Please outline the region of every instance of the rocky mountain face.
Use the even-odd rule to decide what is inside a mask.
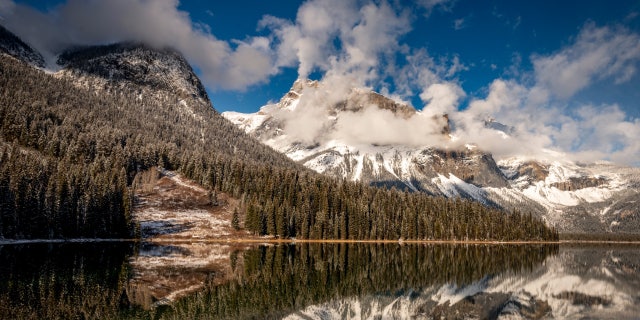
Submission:
[[[69,73],[81,78],[100,78],[115,83],[119,83],[125,86],[133,85],[137,88],[151,88],[156,91],[163,91],[172,93],[182,98],[208,99],[205,89],[186,60],[179,53],[167,48],[157,49],[143,44],[129,43],[118,43],[104,46],[95,46],[72,49],[61,54],[58,59],[58,64],[62,66],[65,73]]]
[[[0,53],[7,54],[17,59],[32,65],[42,68],[45,66],[45,61],[41,54],[37,52],[27,44],[20,39],[1,25],[0,26]]]
[[[211,110],[212,106],[203,85],[191,67],[181,54],[169,48],[154,48],[144,44],[134,43],[118,43],[109,45],[84,47],[71,49],[64,52],[59,56],[57,62],[62,69],[56,73],[57,77],[65,78],[70,80],[80,87],[106,91],[112,93],[136,96],[139,101],[145,101],[174,107],[176,113],[193,118],[206,126],[204,119],[201,115]]]
[[[135,97],[136,102],[146,106],[159,106],[163,109],[150,114],[146,111],[141,111],[141,117],[152,117],[154,122],[171,121],[171,126],[182,127],[167,133],[188,132],[191,137],[197,136],[197,140],[190,143],[192,148],[200,150],[214,150],[218,153],[233,157],[238,156],[249,162],[267,163],[286,168],[299,167],[288,159],[270,148],[247,136],[239,129],[219,114],[214,108],[202,83],[182,54],[170,48],[157,48],[141,43],[125,42],[105,45],[72,48],[60,54],[57,59],[60,69],[53,76],[70,81],[79,88],[94,90],[97,94],[106,93],[117,96]],[[163,119],[162,114],[170,114],[169,118]],[[169,129],[165,123],[162,130]],[[174,139],[175,143],[180,146],[179,142]]]
[[[313,81],[298,80],[291,89],[278,103],[264,106],[259,112],[252,114],[225,112],[224,116],[246,132],[305,166],[318,172],[346,179],[363,181],[376,186],[392,187],[439,196],[470,198],[492,206],[531,212],[563,232],[611,232],[638,233],[640,229],[640,169],[622,167],[607,163],[581,164],[565,161],[551,161],[521,157],[497,160],[490,154],[470,145],[454,149],[443,147],[406,145],[400,144],[353,143],[338,128],[341,118],[365,117],[368,109],[386,110],[390,122],[394,118],[411,119],[425,116],[408,105],[394,101],[377,93],[360,89],[352,89],[341,99],[335,99],[322,107],[317,121],[324,125],[312,139],[300,139],[291,128],[303,112],[295,112],[306,94],[316,94],[323,84]],[[451,134],[451,126],[448,116],[426,116],[433,127],[439,128],[433,135],[444,140],[456,139]],[[506,135],[513,133],[513,128],[490,119],[484,121],[485,127],[500,131]]]

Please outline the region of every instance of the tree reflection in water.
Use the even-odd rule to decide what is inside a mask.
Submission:
[[[621,298],[589,296],[578,290],[551,291],[546,295],[513,300],[514,292],[546,277],[553,279],[548,272],[586,262],[601,268],[604,262],[617,259],[617,269],[611,266],[610,273],[622,272],[629,277],[638,276],[637,269],[631,270],[617,255],[599,249],[592,252],[570,247],[559,254],[558,245],[448,245],[416,244],[346,244],[342,243],[274,245],[248,247],[211,244],[182,244],[142,246],[126,243],[97,243],[93,244],[37,244],[0,246],[0,318],[39,319],[144,318],[166,319],[314,317],[313,308],[325,310],[328,317],[354,316],[357,310],[343,304],[356,301],[364,312],[376,313],[362,307],[366,303],[382,304],[404,299],[414,305],[405,316],[449,317],[456,312],[491,317],[499,310],[517,307],[521,315],[532,317],[553,313],[557,303],[590,304],[595,308],[614,308]],[[188,294],[173,301],[162,301],[179,290]],[[141,298],[140,293],[146,290],[151,294]],[[183,291],[197,285],[197,291]]]

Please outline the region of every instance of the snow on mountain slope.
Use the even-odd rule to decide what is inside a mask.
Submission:
[[[169,48],[155,48],[144,44],[132,43],[118,43],[109,45],[81,47],[64,51],[58,58],[59,70],[53,76],[69,79],[77,86],[92,89],[98,94],[104,91],[133,96],[142,101],[152,101],[168,107],[175,111],[177,117],[188,117],[200,122],[203,126],[210,125],[201,115],[209,111],[212,106],[203,85],[189,64],[181,54]],[[201,131],[201,141],[208,139]]]
[[[58,64],[64,67],[64,72],[73,73],[77,76],[95,76],[115,83],[134,84],[138,87],[147,87],[157,90],[170,92],[178,95],[182,98],[197,98],[206,99],[208,94],[188,63],[179,52],[166,48],[160,49],[151,47],[143,44],[129,43],[117,43],[111,45],[82,47],[64,52],[58,57]]]
[[[350,180],[443,196],[470,198],[489,205],[532,212],[562,231],[577,232],[640,232],[640,169],[626,168],[607,163],[579,164],[564,160],[549,160],[522,157],[494,160],[491,154],[483,152],[473,145],[454,143],[455,137],[451,135],[450,122],[446,115],[430,115],[366,89],[337,90],[329,85],[315,81],[297,80],[290,91],[277,103],[264,106],[255,114],[224,112],[223,116],[251,135],[294,160],[318,172]],[[500,131],[505,136],[513,132],[512,128],[489,119],[484,122],[485,127]],[[400,135],[428,135],[428,139],[419,139],[417,143],[398,143],[393,131]],[[432,131],[404,132],[399,118],[416,125],[411,128],[440,128]],[[366,131],[359,131],[354,123],[370,122]]]

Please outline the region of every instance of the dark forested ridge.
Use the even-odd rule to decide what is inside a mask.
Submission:
[[[4,53],[31,64],[40,67],[45,67],[45,62],[41,54],[37,52],[15,35],[1,25],[0,26],[0,53]]]
[[[5,56],[0,56],[0,202],[0,238],[136,237],[136,227],[132,220],[132,184],[137,173],[157,165],[179,171],[208,188],[228,193],[239,200],[243,226],[256,234],[315,239],[437,239],[530,240],[557,239],[557,233],[530,215],[497,211],[469,201],[435,198],[424,195],[381,189],[321,176],[304,169],[287,158],[249,137],[215,112],[208,101],[167,90],[155,93],[151,85],[139,86],[121,79],[100,82],[100,71],[75,83],[73,76],[50,75]],[[96,83],[83,86],[88,79]],[[103,85],[105,90],[96,90],[97,85]]]

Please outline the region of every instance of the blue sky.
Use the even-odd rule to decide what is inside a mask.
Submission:
[[[254,112],[267,102],[280,100],[298,77],[308,77],[342,85],[367,87],[408,103],[428,113],[458,113],[460,124],[471,118],[490,117],[519,128],[523,143],[569,152],[586,159],[605,159],[638,165],[640,154],[640,105],[640,0],[593,1],[488,1],[462,0],[370,1],[364,0],[246,1],[111,0],[107,1],[71,0],[0,0],[0,23],[50,57],[71,44],[99,44],[125,40],[142,41],[158,46],[171,46],[182,52],[200,75],[218,111]],[[467,132],[470,138],[478,133]]]
[[[462,86],[469,96],[483,96],[491,82],[496,78],[510,76],[509,70],[514,64],[514,59],[520,59],[521,70],[531,70],[530,55],[535,54],[550,54],[562,48],[575,38],[585,23],[592,22],[602,26],[620,24],[640,33],[640,17],[632,17],[640,11],[640,1],[516,1],[484,1],[462,0],[453,2],[445,7],[436,6],[427,18],[424,11],[411,5],[417,12],[413,19],[412,30],[397,40],[413,47],[426,48],[433,57],[449,57],[457,55],[468,68],[458,76]],[[180,7],[191,13],[194,20],[210,24],[213,34],[222,39],[241,39],[261,33],[256,31],[257,22],[265,13],[294,21],[300,1],[285,1],[274,3],[269,1],[195,2],[182,1]],[[296,69],[290,68],[271,78],[268,84],[249,87],[246,91],[210,91],[217,108],[223,111],[230,110],[253,112],[268,100],[277,100],[286,92],[297,77]],[[574,99],[601,103],[621,103],[634,117],[640,117],[640,81],[637,77],[625,85],[608,86],[606,82],[600,83],[579,93]],[[411,101],[418,109],[424,105],[415,96]]]
[[[448,59],[457,56],[465,68],[455,77],[467,95],[460,105],[463,109],[471,98],[484,96],[493,79],[513,77],[512,70],[516,66],[520,72],[531,71],[530,55],[535,54],[551,54],[570,44],[586,23],[592,22],[599,26],[621,25],[636,33],[640,32],[640,1],[522,1],[426,0],[422,6],[416,1],[390,1],[396,11],[411,10],[410,30],[394,39],[399,43],[415,48],[425,48],[433,59]],[[204,24],[210,28],[209,32],[217,39],[228,42],[233,48],[235,39],[242,41],[258,36],[269,36],[269,30],[257,28],[259,22],[266,14],[294,22],[302,1],[275,1],[253,0],[219,1],[184,1],[178,1],[176,10],[188,14],[190,22],[195,25]],[[260,82],[241,88],[224,89],[208,83],[207,87],[216,108],[221,111],[233,110],[244,112],[254,112],[268,101],[278,100],[289,88],[298,75],[295,65],[278,70]],[[610,85],[606,80],[580,91],[573,99],[578,102],[607,103],[618,103],[630,116],[640,117],[640,108],[637,104],[640,98],[640,81],[637,77],[621,85]],[[43,12],[51,12],[66,1],[54,0],[14,1],[33,7]],[[422,108],[424,103],[416,95],[406,98],[417,108]],[[366,83],[379,91],[375,83]],[[321,78],[322,72],[312,75]],[[368,2],[359,1],[360,7]]]

